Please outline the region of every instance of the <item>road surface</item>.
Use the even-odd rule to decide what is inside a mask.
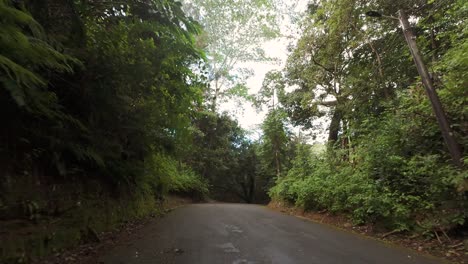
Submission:
[[[100,259],[98,263],[111,264],[170,264],[174,263],[181,264],[258,264],[269,263],[288,264],[293,263],[316,264],[339,264],[346,263],[373,264],[442,263],[434,259],[416,255],[413,251],[395,247],[389,246],[381,242],[312,222],[292,216],[281,214],[263,206],[238,204],[196,204],[180,208],[136,232],[134,241],[119,244]]]

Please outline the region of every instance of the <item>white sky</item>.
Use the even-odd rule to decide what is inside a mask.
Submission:
[[[239,67],[247,67],[254,70],[254,75],[247,80],[247,86],[250,94],[255,94],[260,90],[265,74],[272,70],[281,70],[284,68],[288,55],[287,47],[289,43],[297,41],[294,39],[279,38],[274,40],[266,42],[263,45],[267,56],[278,58],[280,62],[270,63],[244,63],[239,65]],[[218,110],[229,112],[233,117],[237,119],[241,127],[252,132],[252,138],[256,139],[260,136],[260,132],[259,128],[266,115],[266,111],[262,111],[258,112],[250,103],[244,103],[240,106],[234,102],[230,101],[220,105]],[[295,25],[293,25],[286,19],[285,21],[281,26],[281,30],[284,35],[292,36],[291,29],[295,30]],[[293,1],[297,4],[295,11],[302,12],[306,11],[308,0]],[[312,140],[311,142],[325,142],[325,129],[319,129],[322,131],[313,131],[317,136],[316,140]],[[322,119],[317,121],[317,123],[324,128],[326,127],[327,119]],[[292,130],[297,134],[300,129],[296,128]]]

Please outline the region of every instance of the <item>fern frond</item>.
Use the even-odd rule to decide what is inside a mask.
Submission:
[[[25,85],[23,86],[29,87],[37,85],[42,86],[46,84],[46,83],[43,79],[36,75],[32,72],[18,64],[14,62],[8,58],[0,54],[0,67],[6,74],[9,78],[15,81],[20,85]]]
[[[62,53],[53,48],[47,41],[47,37],[42,28],[25,10],[20,10],[15,8],[11,5],[11,1],[3,0],[0,3],[0,83],[10,94],[16,103],[20,106],[27,106],[27,110],[33,110],[40,111],[42,115],[51,117],[57,115],[57,109],[53,109],[56,101],[53,97],[53,93],[47,92],[38,93],[37,88],[47,88],[47,80],[41,76],[41,72],[46,72],[51,70],[57,72],[73,72],[73,66],[81,64],[78,60],[68,55]]]

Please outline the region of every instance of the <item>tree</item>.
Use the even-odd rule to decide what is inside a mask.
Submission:
[[[288,157],[286,155],[287,148],[289,141],[289,132],[286,127],[285,122],[286,117],[282,111],[278,109],[270,110],[262,126],[263,135],[261,141],[261,156],[264,163],[264,168],[267,174],[271,175],[271,169],[275,170],[274,171],[273,175],[277,178],[281,177],[282,173],[287,169],[286,166]]]
[[[247,4],[242,1],[231,0],[227,1],[215,0],[206,1],[196,0],[185,0],[184,9],[196,20],[200,22],[204,29],[204,33],[197,40],[199,46],[206,50],[208,60],[207,65],[207,71],[210,87],[206,96],[210,101],[211,110],[215,110],[220,98],[238,95],[247,96],[245,80],[252,75],[252,70],[246,67],[241,67],[240,63],[264,61],[271,60],[265,54],[261,43],[274,38],[278,35],[278,27],[276,21],[274,1],[268,0],[259,0],[251,1]]]
[[[210,111],[199,112],[194,121],[194,127],[197,131],[194,141],[194,147],[186,162],[208,181],[211,187],[211,193],[213,198],[226,201],[241,201],[249,203],[260,201],[264,201],[266,194],[265,181],[259,178],[259,173],[257,151],[257,145],[252,142],[248,139],[247,134],[239,125],[236,121],[226,114],[217,114]]]
[[[275,70],[268,72],[265,76],[263,81],[262,86],[256,97],[256,104],[258,109],[265,105],[271,110],[275,110],[275,109],[279,108],[279,101],[284,98],[285,94],[285,88],[286,84],[282,72]]]
[[[466,80],[460,72],[466,72],[466,60],[461,59],[461,52],[466,51],[466,1],[386,1],[329,0],[312,2],[305,20],[302,35],[289,57],[285,78],[289,85],[294,85],[298,88],[286,95],[280,101],[294,124],[313,126],[311,121],[325,113],[330,115],[329,141],[334,147],[319,155],[311,156],[310,151],[299,152],[286,176],[281,178],[271,192],[273,197],[283,199],[309,209],[327,210],[348,215],[356,222],[379,223],[394,231],[412,231],[426,234],[461,228],[466,222],[466,172],[451,164],[438,127],[401,32],[395,20],[384,20],[377,22],[365,17],[364,13],[370,10],[379,10],[382,14],[391,15],[401,8],[414,17],[414,29],[423,55],[429,63],[429,68],[438,93],[452,123],[455,137],[466,146],[466,112],[462,107],[466,97],[462,87]]]
[[[18,151],[16,157],[32,157],[30,152],[40,151],[39,159],[30,162],[35,165],[55,168],[60,175],[76,174],[86,170],[100,171],[99,177],[117,184],[133,183],[143,175],[143,164],[156,150],[175,154],[176,143],[190,122],[189,117],[193,107],[200,103],[201,82],[193,71],[193,65],[203,57],[202,52],[194,46],[194,36],[201,29],[194,21],[185,16],[179,3],[171,1],[131,1],[124,5],[114,1],[86,3],[73,1],[20,2],[1,1],[2,21],[1,34],[9,37],[0,39],[0,51],[2,92],[9,92],[10,97],[1,97],[2,113],[8,121],[2,129],[2,142],[10,142],[5,151]],[[57,24],[55,19],[69,21]],[[37,18],[37,23],[30,14]]]
[[[405,45],[399,41],[400,36],[388,25],[378,28],[378,33],[374,31],[374,25],[367,25],[362,18],[363,14],[369,7],[359,1],[322,1],[311,4],[308,15],[305,19],[303,33],[301,37],[288,60],[286,76],[290,85],[299,87],[284,98],[284,104],[294,123],[308,127],[312,127],[312,121],[316,118],[326,115],[330,116],[329,134],[328,139],[332,145],[338,140],[340,134],[350,130],[350,126],[358,124],[369,114],[378,115],[395,95],[394,90],[403,83],[407,82],[407,74],[399,71],[405,67],[396,67],[396,65],[409,65],[400,49]],[[389,54],[383,58],[382,53]]]
[[[194,134],[191,125],[192,120],[202,103],[203,80],[198,74],[198,64],[205,56],[195,45],[195,37],[201,30],[198,24],[184,14],[180,3],[171,0],[87,1],[62,0],[34,1],[0,0],[0,115],[2,122],[0,129],[0,212],[2,220],[22,219],[25,225],[35,226],[37,231],[14,237],[7,234],[0,242],[1,249],[6,245],[20,245],[17,250],[2,253],[0,263],[28,262],[56,250],[76,245],[80,241],[86,241],[88,230],[106,231],[112,225],[152,213],[168,192],[176,192],[198,197],[207,194],[208,186],[184,161]],[[39,239],[38,231],[52,228],[47,239]],[[26,245],[34,240],[33,248]]]

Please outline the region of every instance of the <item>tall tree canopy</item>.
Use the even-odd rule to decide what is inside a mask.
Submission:
[[[247,5],[244,1],[232,0],[225,1],[215,0],[206,1],[196,0],[184,0],[184,8],[188,14],[201,23],[205,32],[197,40],[197,44],[205,49],[208,59],[206,67],[208,80],[211,83],[206,95],[209,99],[211,110],[216,109],[219,100],[234,96],[246,97],[248,93],[245,83],[246,79],[252,75],[252,69],[241,65],[242,63],[272,60],[265,53],[262,43],[278,36],[279,30],[277,23],[276,8],[274,1],[270,0],[260,0],[250,1]]]

